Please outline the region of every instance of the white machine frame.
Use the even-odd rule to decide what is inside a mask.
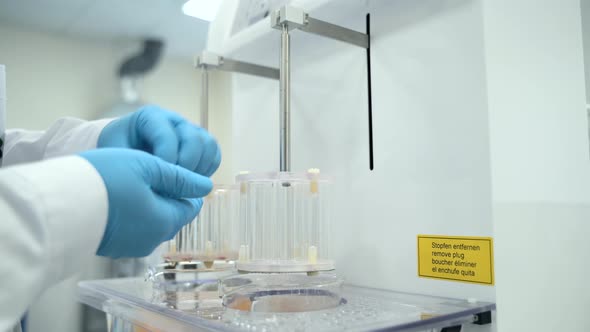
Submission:
[[[337,262],[339,271],[353,284],[437,295],[497,301],[500,320],[488,329],[528,331],[581,330],[586,326],[585,310],[590,304],[590,296],[584,291],[589,268],[582,262],[590,246],[584,235],[589,231],[590,195],[589,149],[579,1],[487,0],[417,1],[303,0],[289,2],[314,17],[363,32],[366,12],[371,14],[372,129],[374,168],[370,170],[366,52],[343,43],[293,31],[291,50],[291,166],[294,170],[318,167],[336,177],[338,202]],[[233,141],[231,149],[234,174],[242,170],[271,170],[281,165],[278,140],[280,87],[275,82],[237,75],[232,79]],[[495,241],[496,287],[418,278],[415,255],[416,234],[492,236]],[[270,17],[235,31],[233,22],[246,22],[238,8],[256,2],[225,0],[220,15],[211,26],[208,50],[235,59],[275,68],[279,62],[279,35],[270,29]]]

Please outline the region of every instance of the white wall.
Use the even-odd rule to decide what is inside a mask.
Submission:
[[[498,310],[498,327],[500,331],[587,331],[589,320],[586,309],[590,306],[590,295],[587,290],[589,269],[585,263],[590,247],[587,237],[590,232],[590,170],[588,139],[588,126],[585,108],[585,85],[579,0],[486,0],[484,4],[484,16],[493,201],[496,277],[496,295]]]
[[[8,100],[7,105],[7,128],[18,127],[39,130],[45,128],[59,117],[70,116],[86,119],[94,119],[107,110],[118,100],[119,92],[116,70],[121,61],[128,55],[138,50],[140,43],[134,43],[130,46],[121,43],[76,39],[34,31],[12,26],[0,25],[0,63],[7,65]],[[192,59],[164,57],[163,61],[142,83],[142,99],[146,102],[157,104],[180,113],[194,122],[198,122],[199,112],[200,73],[192,68]],[[73,278],[46,292],[32,308],[30,314],[30,331],[47,331],[74,332],[79,330],[80,318],[75,314],[81,308],[75,302],[76,283],[79,278]],[[230,137],[224,124],[228,121],[228,105],[225,96],[229,94],[228,75],[214,72],[211,76],[211,128],[218,138],[223,150]],[[105,261],[97,258],[89,262],[90,271],[84,273],[95,278],[101,276],[101,270],[105,265]],[[227,158],[214,178],[218,183],[232,180]],[[230,155],[227,150],[223,155]]]
[[[580,3],[582,23],[582,33],[584,53],[585,72],[586,86],[586,96],[587,104],[590,97],[590,33],[590,1],[586,0],[581,0]]]
[[[119,42],[105,42],[68,38],[4,25],[0,25],[0,62],[7,66],[8,93],[7,112],[7,128],[19,127],[40,130],[48,126],[59,117],[72,116],[87,119],[94,119],[110,108],[118,100],[119,92],[116,71],[122,59],[138,50],[139,43],[134,43],[130,46]],[[143,81],[141,87],[143,101],[156,104],[177,112],[198,124],[199,111],[200,73],[192,67],[192,59],[164,57],[163,61]],[[229,93],[228,75],[220,72],[214,72],[211,76],[211,131],[222,130],[224,122],[230,120],[225,114],[225,110],[228,105],[225,98]],[[222,168],[215,179],[224,182],[231,181],[231,175]],[[218,138],[222,143],[226,140],[222,131]]]
[[[140,43],[133,43],[131,47],[105,42],[79,40],[8,27],[0,25],[0,61],[8,66],[8,126],[42,129],[60,116],[77,116],[83,118],[93,118],[109,107],[118,97],[118,87],[116,83],[116,73],[117,67],[124,57],[138,49]],[[148,102],[156,102],[165,107],[173,109],[194,120],[198,120],[198,72],[191,70],[191,59],[180,60],[166,58],[144,82],[143,97]]]

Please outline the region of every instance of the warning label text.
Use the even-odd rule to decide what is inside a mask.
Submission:
[[[448,236],[418,235],[418,272],[419,276],[424,277],[435,278],[491,285],[494,283],[493,272],[493,242],[492,238],[486,237],[468,237]]]

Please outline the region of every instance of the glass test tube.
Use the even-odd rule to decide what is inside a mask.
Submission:
[[[168,242],[168,250],[164,256],[165,260],[173,262],[182,262],[197,261],[211,263],[218,260],[229,261],[237,259],[240,240],[238,232],[239,228],[238,224],[239,194],[238,186],[230,186],[216,185],[210,194],[204,198],[202,208],[197,218],[181,229],[174,239]]]

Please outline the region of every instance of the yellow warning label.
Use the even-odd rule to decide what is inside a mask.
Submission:
[[[466,282],[489,285],[494,285],[493,252],[493,239],[490,237],[473,237],[451,236],[425,235],[418,235],[417,239],[418,251],[418,276],[424,277]]]

